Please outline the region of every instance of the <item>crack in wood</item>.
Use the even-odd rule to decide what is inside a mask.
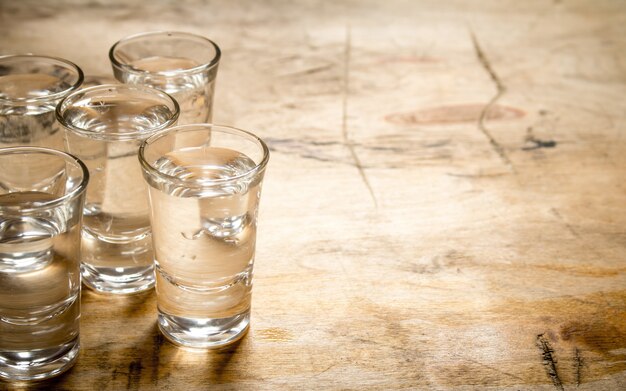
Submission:
[[[361,178],[367,188],[376,209],[378,208],[378,203],[372,187],[366,175],[365,171],[355,150],[354,145],[348,134],[347,114],[348,108],[349,79],[351,48],[351,31],[350,26],[346,26],[346,35],[345,56],[344,61],[345,65],[343,79],[342,115],[342,135],[344,143],[348,149]]]
[[[470,29],[470,34],[474,49],[478,60],[489,76],[496,87],[496,93],[484,107],[479,117],[477,126],[487,139],[494,150],[499,156],[504,163],[508,166],[513,173],[518,173],[505,150],[486,127],[485,124],[485,120],[490,110],[504,93],[506,88],[498,76],[495,72],[481,47],[473,31]]]
[[[553,355],[554,351],[549,342],[543,333],[537,335],[536,342],[537,347],[542,351],[543,364],[548,375],[557,389],[561,391],[565,391],[563,385],[558,373],[556,365],[556,359]]]

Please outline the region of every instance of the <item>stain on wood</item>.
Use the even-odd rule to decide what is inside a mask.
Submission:
[[[127,380],[126,390],[135,390],[139,389],[139,384],[141,377],[142,370],[144,369],[141,363],[141,359],[130,362],[128,367]]]
[[[622,290],[575,297],[528,302],[508,301],[504,307],[499,306],[493,309],[497,313],[504,311],[511,314],[518,314],[518,322],[536,324],[536,329],[544,328],[535,338],[535,344],[540,352],[546,375],[552,380],[555,387],[565,387],[569,385],[582,385],[596,381],[600,378],[626,370],[626,318],[626,291]]]
[[[573,321],[562,326],[560,330],[560,335],[563,340],[567,341],[571,341],[585,347],[585,348],[601,355],[606,359],[614,362],[614,367],[626,369],[626,351],[626,326],[624,320],[616,321],[609,318],[602,319],[594,319],[588,323],[577,321]],[[620,312],[619,316],[626,316],[626,313]]]

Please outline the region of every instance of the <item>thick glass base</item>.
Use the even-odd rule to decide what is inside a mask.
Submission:
[[[159,328],[166,338],[177,345],[192,348],[217,348],[225,346],[237,341],[244,336],[249,327],[250,317],[250,311],[227,318],[189,318],[173,316],[163,313],[159,309],[158,320]]]
[[[26,351],[4,351],[0,352],[0,378],[13,381],[26,381],[46,379],[60,374],[66,371],[73,366],[77,359],[80,348],[79,337],[70,342],[53,349],[34,350]]]
[[[141,292],[152,288],[155,282],[153,254],[151,244],[151,236],[148,231],[136,236],[114,237],[109,237],[98,234],[83,226],[82,236],[81,273],[84,285],[101,293],[118,294],[131,294]]]
[[[153,265],[146,267],[96,267],[82,263],[81,268],[82,281],[85,286],[101,293],[116,294],[130,294],[137,293],[153,288],[155,281]]]

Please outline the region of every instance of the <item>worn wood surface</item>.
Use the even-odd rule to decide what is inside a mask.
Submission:
[[[238,345],[221,352],[196,353],[179,349],[160,338],[155,325],[155,299],[153,293],[127,298],[102,297],[87,291],[83,294],[82,351],[78,364],[68,373],[39,387],[72,390],[111,389],[149,390],[244,389],[626,390],[626,136],[626,3],[618,1],[348,1],[218,1],[88,2],[0,1],[0,53],[28,52],[55,55],[75,61],[91,76],[110,74],[106,51],[116,40],[128,34],[157,29],[189,30],[213,38],[223,49],[215,105],[215,121],[253,130],[267,140],[272,150],[261,206],[251,331]]]

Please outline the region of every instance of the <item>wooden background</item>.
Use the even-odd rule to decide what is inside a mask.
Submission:
[[[218,78],[214,120],[257,132],[272,148],[261,205],[251,331],[238,345],[220,352],[193,353],[172,346],[156,332],[154,293],[124,298],[102,297],[86,290],[83,295],[82,350],[78,364],[64,376],[38,386],[15,385],[19,389],[100,390],[295,389],[561,390],[617,390],[626,388],[626,185],[624,181],[626,154],[626,3],[619,1],[468,1],[406,0],[260,1],[0,1],[0,54],[33,52],[59,56],[77,62],[89,76],[110,75],[107,53],[114,41],[129,34],[165,28],[200,33],[218,42],[223,51]]]

